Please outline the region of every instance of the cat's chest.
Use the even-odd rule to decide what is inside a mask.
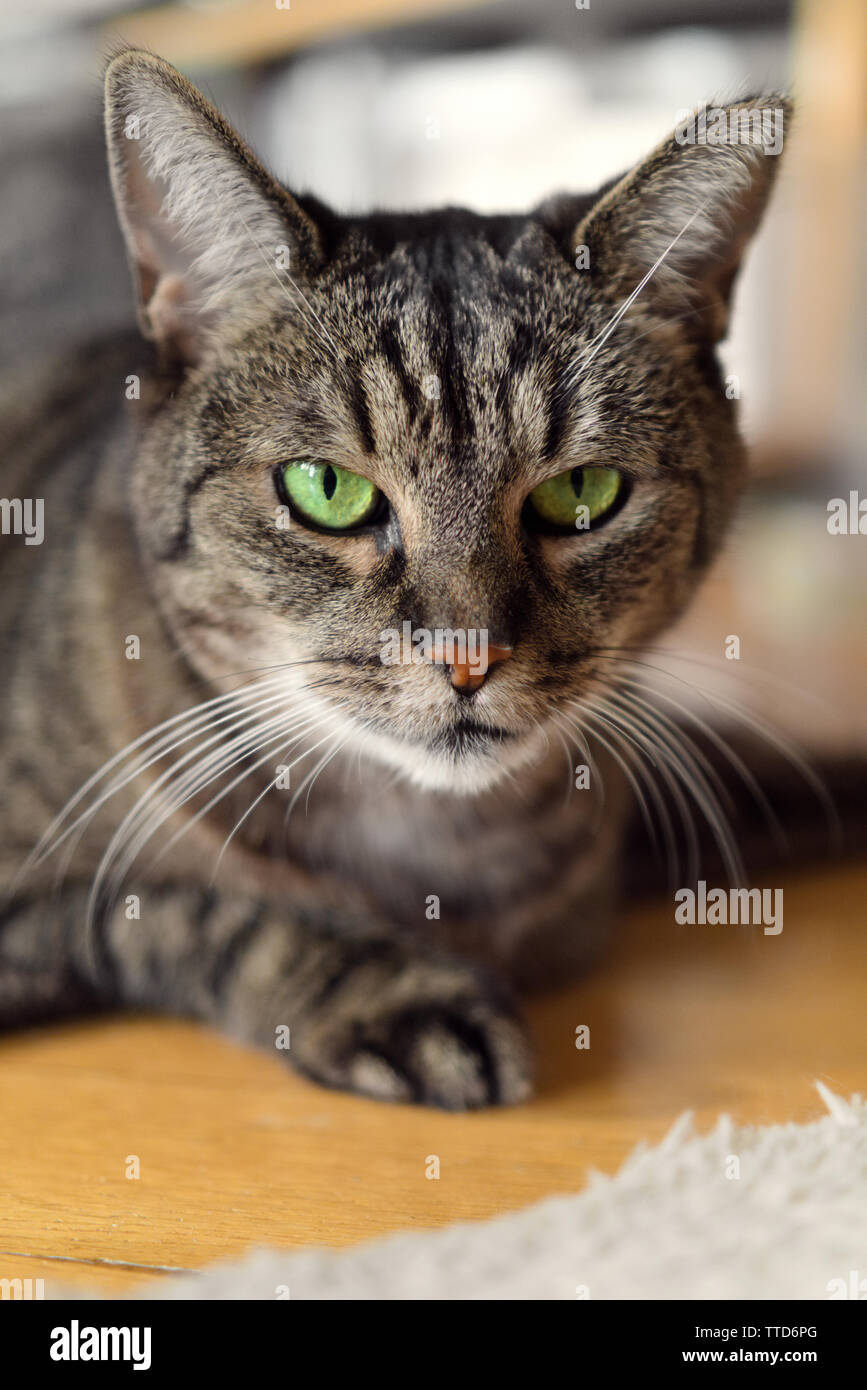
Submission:
[[[409,925],[442,919],[502,918],[520,906],[523,912],[561,888],[564,896],[594,843],[599,809],[595,799],[570,792],[562,762],[559,777],[544,768],[526,773],[524,785],[518,791],[506,784],[479,799],[422,792],[411,787],[390,785],[380,776],[364,785],[356,777],[335,776],[312,797],[306,813],[289,822],[289,851],[313,868],[335,873],[372,894],[386,912]]]

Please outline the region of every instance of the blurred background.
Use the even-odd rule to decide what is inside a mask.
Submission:
[[[691,658],[677,668],[689,683],[736,693],[810,750],[849,759],[867,749],[867,536],[828,534],[828,500],[867,495],[863,372],[867,286],[864,229],[867,8],[861,0],[616,0],[199,0],[141,8],[106,0],[4,0],[0,12],[0,292],[2,299],[0,374],[57,350],[82,351],[87,336],[130,323],[132,308],[122,248],[110,204],[100,122],[102,57],[118,39],[149,47],[177,65],[214,100],[280,178],[345,210],[452,202],[498,211],[522,208],[558,189],[587,190],[634,163],[694,105],[782,87],[794,93],[799,107],[771,211],[740,282],[732,336],[722,349],[727,371],[738,375],[745,428],[754,454],[754,484],[733,541],[690,618],[664,645]],[[727,662],[722,653],[729,634],[741,637],[741,662]]]

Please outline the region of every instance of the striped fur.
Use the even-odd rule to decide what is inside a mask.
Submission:
[[[647,642],[683,609],[722,540],[744,478],[744,453],[713,355],[734,262],[758,220],[774,171],[761,151],[701,159],[669,142],[630,178],[595,197],[558,197],[527,215],[484,217],[460,209],[346,218],[279,187],[205,100],[160,59],[124,51],[109,67],[107,125],[113,178],[149,348],[130,338],[88,347],[76,363],[52,364],[1,410],[8,494],[46,498],[46,542],[37,549],[4,537],[0,598],[7,664],[3,698],[3,880],[9,890],[0,926],[0,1019],[11,1023],[119,1002],[192,1014],[269,1048],[290,1029],[286,1059],[317,1081],[385,1098],[460,1108],[522,1099],[531,1091],[531,1052],[511,995],[584,967],[606,939],[630,791],[603,740],[594,747],[594,792],[566,795],[584,746],[567,720],[576,700],[595,699],[603,647]],[[390,499],[389,520],[349,538],[277,526],[273,471],[284,460],[312,455],[367,473]],[[582,463],[615,464],[631,479],[628,503],[607,526],[572,539],[528,534],[520,520],[527,493],[556,472]],[[431,629],[481,627],[514,653],[471,698],[457,696],[439,665],[382,666],[379,633],[405,621]],[[673,237],[671,263],[606,336],[619,303]],[[708,226],[676,243],[692,201]],[[293,758],[290,792],[268,785]],[[589,270],[573,268],[576,244],[590,246]],[[130,376],[142,379],[141,400],[125,401]],[[288,247],[288,267],[269,263],[277,245]],[[316,788],[305,803],[305,777],[317,768]]]

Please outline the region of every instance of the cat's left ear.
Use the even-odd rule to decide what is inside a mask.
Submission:
[[[137,292],[139,322],[144,334],[156,341],[165,359],[195,364],[209,336],[227,315],[241,315],[274,297],[282,272],[303,279],[321,264],[322,250],[317,227],[288,193],[272,178],[213,106],[170,65],[149,52],[127,49],[113,58],[106,71],[106,127],[112,185]]]
[[[576,264],[580,264],[582,251],[590,273],[624,299],[643,282],[638,299],[663,314],[680,315],[700,336],[715,342],[726,333],[731,290],[744,250],[759,224],[772,188],[792,108],[789,99],[767,95],[716,108],[703,108],[681,122],[672,135],[635,168],[606,192],[573,232],[571,251]]]

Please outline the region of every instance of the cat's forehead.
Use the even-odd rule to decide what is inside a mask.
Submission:
[[[332,216],[327,243],[331,265],[341,266],[356,261],[386,265],[396,255],[402,265],[413,264],[428,269],[438,266],[452,267],[462,254],[468,260],[485,258],[488,252],[502,261],[511,257],[526,235],[529,225],[542,226],[532,213],[489,215],[458,207],[447,207],[414,213],[380,212],[357,218]]]
[[[533,218],[493,218],[449,213],[364,220],[337,239],[327,271],[303,287],[253,341],[245,339],[238,368],[245,381],[263,372],[271,384],[269,398],[292,428],[288,444],[349,466],[388,470],[376,480],[387,489],[397,471],[413,492],[447,476],[488,488],[503,487],[564,454],[571,458],[609,441],[612,429],[628,432],[630,448],[641,444],[642,420],[657,393],[641,389],[650,344],[622,324],[617,340],[600,344],[587,375],[580,372],[587,350],[610,319],[614,307],[565,259],[554,235]],[[629,362],[629,392],[623,392],[624,354]]]
[[[421,476],[441,472],[446,458],[451,472],[497,472],[503,480],[515,472],[520,457],[542,447],[555,371],[556,343],[545,344],[543,324],[526,312],[528,299],[497,275],[498,267],[482,249],[464,247],[465,277],[417,264],[400,277],[398,291],[370,304],[366,314],[357,318],[352,332],[355,376],[354,410],[365,410],[378,453],[416,468]]]
[[[485,216],[460,209],[446,209],[429,214],[383,215],[348,223],[334,246],[322,280],[329,293],[351,304],[355,295],[362,312],[372,316],[372,327],[392,317],[407,331],[450,332],[462,341],[485,329],[494,329],[551,299],[579,291],[576,278],[558,238],[533,216]]]
[[[645,386],[645,368],[653,369],[650,343],[626,324],[616,343],[600,343],[585,374],[582,370],[590,348],[610,320],[614,308],[571,268],[549,274],[522,259],[503,255],[483,238],[464,237],[456,246],[434,240],[419,246],[399,247],[373,271],[350,278],[345,286],[340,323],[343,340],[352,342],[354,410],[366,409],[378,450],[396,459],[404,458],[423,475],[439,472],[447,458],[450,472],[485,473],[503,483],[520,474],[528,461],[551,461],[568,441],[584,434],[589,444],[627,417],[634,436],[657,392]],[[624,391],[624,357],[629,365],[629,392]]]

